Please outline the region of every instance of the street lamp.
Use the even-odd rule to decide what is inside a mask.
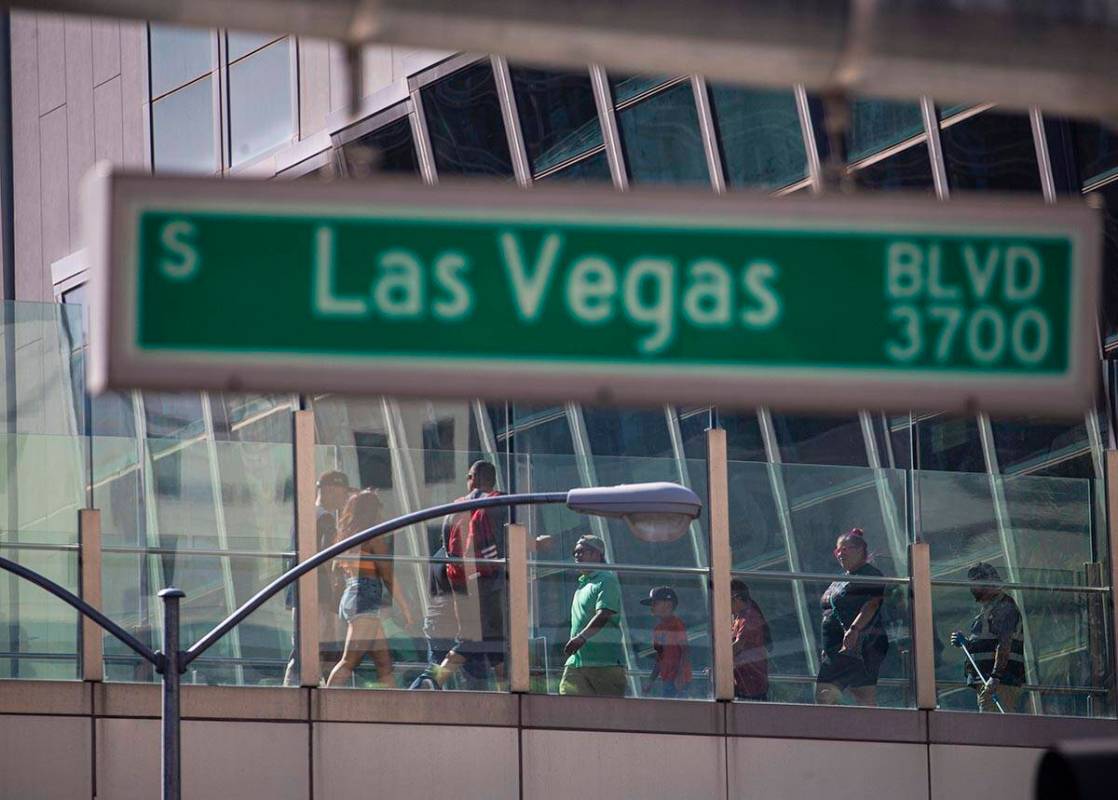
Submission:
[[[326,548],[278,577],[185,651],[179,649],[179,604],[185,593],[169,586],[158,593],[163,603],[163,649],[156,653],[79,597],[44,576],[1,556],[0,567],[35,583],[84,614],[153,665],[163,678],[162,720],[162,800],[178,800],[181,796],[181,757],[180,694],[181,676],[192,662],[276,594],[307,573],[360,544],[423,521],[482,508],[525,505],[564,504],[573,511],[596,516],[623,518],[638,537],[668,534],[665,538],[676,538],[701,511],[701,502],[691,490],[669,482],[575,489],[565,492],[496,495],[462,500],[413,512],[368,528]]]

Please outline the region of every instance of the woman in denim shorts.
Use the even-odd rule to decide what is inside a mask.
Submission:
[[[361,556],[384,556],[390,554],[390,540],[382,537],[365,543],[350,551],[333,563],[345,576],[345,588],[340,601],[338,612],[347,629],[343,655],[329,674],[326,687],[344,685],[368,653],[377,668],[379,682],[390,686],[394,685],[392,657],[380,618],[380,611],[385,588],[393,597],[407,627],[411,625],[411,615],[404,596],[396,591],[392,561],[366,559]],[[384,520],[383,507],[377,494],[369,489],[352,496],[340,515],[337,538],[339,542]]]

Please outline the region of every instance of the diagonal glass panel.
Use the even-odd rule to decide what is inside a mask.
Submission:
[[[589,76],[585,71],[580,73],[562,73],[512,65],[510,73],[527,154],[533,173],[540,173],[577,156],[602,144],[602,135]]]
[[[714,84],[709,88],[728,185],[737,187],[776,188],[794,183],[806,176],[807,160],[794,94],[790,91],[748,89],[736,86]]]

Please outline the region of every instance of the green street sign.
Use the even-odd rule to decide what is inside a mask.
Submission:
[[[311,184],[112,175],[90,184],[91,233],[100,284],[94,380],[102,386],[364,392],[376,394],[660,403],[709,403],[832,409],[862,407],[970,408],[1053,413],[1081,411],[1091,405],[1097,263],[1101,242],[1097,212],[1080,204],[1052,206],[1017,201],[937,203],[929,199],[891,196],[781,199],[703,195],[677,191],[622,194],[599,189],[517,189],[485,183],[432,188],[397,182]]]

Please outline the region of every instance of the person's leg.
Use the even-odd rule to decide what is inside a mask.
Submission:
[[[292,638],[291,636],[292,647],[285,670],[283,681],[283,685],[287,687],[296,686],[298,683],[298,676],[296,671],[298,650],[298,639],[296,634],[297,628],[297,609],[291,608],[292,620]]]
[[[375,617],[363,616],[354,617],[349,623],[343,654],[338,662],[332,669],[326,682],[326,687],[330,688],[341,685],[349,679],[370,647],[374,626],[379,622]]]
[[[559,686],[559,694],[572,696],[579,695],[587,695],[594,694],[593,688],[589,683],[582,668],[566,666],[563,671]]]
[[[816,682],[815,700],[817,704],[824,705],[835,705],[839,703],[842,695],[842,691],[840,687],[833,683],[827,682]]]
[[[863,706],[876,706],[876,685],[868,685],[866,686],[849,686],[848,690],[857,704]]]
[[[379,682],[390,688],[395,688],[394,667],[391,650],[380,619],[374,617],[370,635],[371,639],[369,653],[377,669]]]
[[[627,688],[627,675],[624,667],[602,667],[598,668],[590,668],[592,674],[590,678],[594,694],[601,696],[625,697]]]

